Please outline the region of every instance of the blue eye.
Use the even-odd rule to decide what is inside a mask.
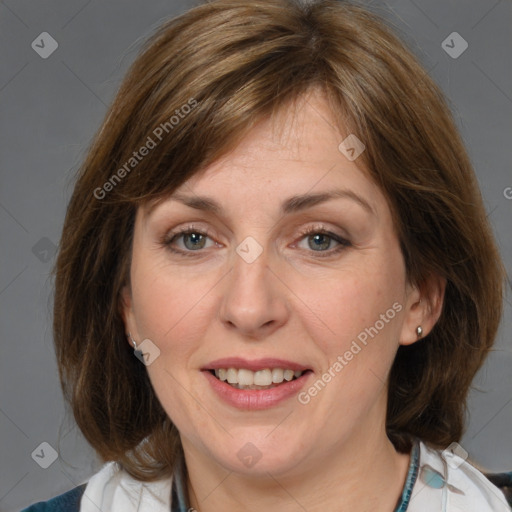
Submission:
[[[190,233],[185,233],[181,235],[183,238],[185,246],[189,249],[194,250],[198,248],[202,249],[205,245],[206,237],[204,234],[193,232],[188,232]],[[187,240],[191,241],[191,246],[187,246]]]
[[[312,249],[312,252],[321,253],[317,255],[321,257],[332,255],[342,250],[351,245],[349,241],[336,234],[317,227],[312,227],[302,232],[303,238],[307,239],[308,248]],[[334,249],[328,250],[331,246],[333,241],[338,245]]]
[[[334,239],[334,238],[325,233],[318,233],[313,235],[308,235],[307,239],[309,247],[313,249],[314,251],[319,250],[323,251],[324,249],[328,249]]]
[[[194,253],[200,253],[202,249],[216,245],[210,237],[208,233],[189,226],[174,232],[169,233],[161,243],[174,253],[185,256],[194,256]],[[315,253],[320,257],[325,257],[330,256],[342,250],[351,245],[349,241],[334,233],[327,231],[321,227],[315,226],[302,231],[300,240],[307,240],[307,246],[304,250]],[[175,247],[181,239],[182,246]],[[213,243],[208,246],[207,244],[208,238]],[[333,242],[337,245],[332,249]]]
[[[171,235],[164,243],[174,252],[181,253],[190,251],[194,252],[205,248],[207,238],[209,238],[208,234],[200,231],[187,228]],[[185,249],[175,249],[171,247],[178,239],[182,239]]]

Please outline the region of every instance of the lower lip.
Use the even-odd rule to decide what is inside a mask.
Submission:
[[[284,382],[273,388],[262,390],[244,390],[235,388],[225,382],[218,379],[208,371],[203,371],[203,373],[218,396],[230,405],[240,409],[249,410],[262,410],[272,407],[297,394],[304,385],[312,371],[306,372],[298,378],[288,382]]]

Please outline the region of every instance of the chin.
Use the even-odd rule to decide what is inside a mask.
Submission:
[[[304,447],[298,440],[284,439],[270,439],[260,435],[256,436],[247,435],[243,436],[234,436],[228,446],[224,442],[219,451],[214,449],[210,452],[219,465],[230,471],[248,476],[268,478],[269,473],[275,476],[288,473],[296,468],[304,460]]]

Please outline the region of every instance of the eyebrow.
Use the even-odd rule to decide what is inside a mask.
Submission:
[[[318,193],[297,195],[291,196],[282,203],[281,208],[281,214],[285,215],[297,212],[334,199],[349,199],[357,203],[370,214],[375,215],[374,210],[366,200],[351,190],[345,189],[336,189],[331,191]],[[169,199],[178,201],[191,208],[220,215],[224,209],[218,202],[211,198],[204,196],[189,196],[178,193],[174,193]]]

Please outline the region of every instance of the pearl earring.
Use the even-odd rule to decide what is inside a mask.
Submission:
[[[421,337],[423,333],[423,330],[421,326],[418,326],[416,329],[416,333],[418,338],[422,338]]]

